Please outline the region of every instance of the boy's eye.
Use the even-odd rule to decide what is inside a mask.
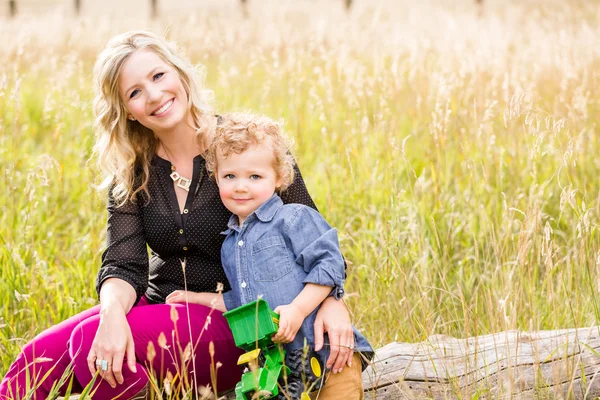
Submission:
[[[236,177],[232,174],[227,174],[223,176],[225,177],[223,178],[228,179],[233,179]]]
[[[250,176],[251,181],[252,180],[257,180],[261,178],[259,177],[261,176],[254,174]]]
[[[153,77],[154,80],[156,81],[156,80],[161,78],[164,74],[165,73],[159,72],[161,73],[156,73]]]
[[[136,89],[132,91],[130,95],[130,99],[136,96],[139,92],[139,91],[140,90]]]

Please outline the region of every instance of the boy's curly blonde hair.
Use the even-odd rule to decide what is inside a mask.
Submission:
[[[247,150],[251,145],[269,143],[273,151],[274,157],[274,168],[278,179],[281,179],[281,185],[278,189],[279,192],[283,191],[294,181],[294,167],[295,163],[290,151],[293,141],[282,131],[280,123],[265,116],[255,114],[248,112],[240,112],[222,115],[222,121],[217,125],[214,139],[205,156],[207,170],[213,178],[218,168],[217,156],[226,158],[233,154],[240,154]]]

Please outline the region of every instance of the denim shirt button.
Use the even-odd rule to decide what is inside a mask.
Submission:
[[[241,240],[238,242],[238,246],[243,246],[244,242],[245,241]]]
[[[246,288],[247,284],[245,281],[241,283],[241,287],[244,288]]]

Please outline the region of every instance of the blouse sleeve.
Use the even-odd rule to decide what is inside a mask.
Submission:
[[[296,163],[294,166],[294,180],[290,186],[284,191],[280,194],[280,198],[281,198],[284,204],[294,203],[301,204],[308,206],[318,211],[317,207],[309,194],[302,176]]]
[[[118,207],[109,189],[107,233],[107,246],[102,256],[102,265],[98,273],[96,287],[98,295],[104,281],[109,278],[118,278],[130,284],[136,290],[136,304],[145,293],[148,287],[149,260],[139,202],[135,203],[129,201]]]

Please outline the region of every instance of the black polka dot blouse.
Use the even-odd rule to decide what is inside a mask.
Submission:
[[[119,208],[110,194],[108,201],[107,247],[102,256],[102,265],[98,274],[96,288],[98,292],[106,279],[115,277],[124,280],[133,286],[137,294],[136,303],[145,294],[150,303],[163,303],[170,292],[184,289],[184,280],[187,281],[187,289],[196,292],[215,292],[219,283],[223,283],[225,291],[230,290],[221,262],[220,251],[225,236],[219,234],[227,229],[227,223],[231,215],[221,202],[216,182],[207,175],[204,158],[199,155],[194,160],[192,181],[183,213],[179,210],[173,182],[170,176],[172,163],[157,156],[152,159],[148,187],[150,198],[148,203],[141,194],[136,202],[128,202]],[[296,166],[295,182],[280,196],[285,203],[299,203],[316,208],[306,188],[300,172]],[[185,274],[181,262],[186,259]]]

